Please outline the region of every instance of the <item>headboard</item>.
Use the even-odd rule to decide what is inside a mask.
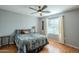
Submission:
[[[31,29],[19,29],[14,32],[17,34],[26,34],[31,32]]]

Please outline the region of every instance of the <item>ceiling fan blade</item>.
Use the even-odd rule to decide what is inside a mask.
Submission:
[[[31,9],[35,11],[37,11],[37,10],[31,7],[28,7]]]
[[[32,12],[34,13],[30,13],[33,14],[38,12]]]
[[[48,7],[45,5],[44,5],[41,10],[43,10]]]
[[[44,13],[50,13],[50,11],[41,11]]]

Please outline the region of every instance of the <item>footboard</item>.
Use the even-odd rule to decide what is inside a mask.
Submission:
[[[43,40],[41,46],[40,43],[38,47],[34,47],[36,46],[34,45],[33,44],[31,49],[27,49],[29,48],[26,44],[26,53],[37,53],[41,50],[42,50],[43,47],[48,44],[48,42],[46,38],[45,42],[45,44]],[[36,44],[35,42],[34,44]]]

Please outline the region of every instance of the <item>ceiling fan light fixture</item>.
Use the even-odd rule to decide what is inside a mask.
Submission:
[[[43,12],[39,11],[38,14],[39,12],[39,14]]]
[[[42,12],[40,11],[37,13],[41,16],[42,16]]]
[[[41,17],[43,13],[51,13],[49,11],[45,11],[43,10],[47,8],[47,5],[42,6],[44,7],[40,6],[38,6],[38,9],[37,9],[30,7],[29,8],[37,12],[32,13],[32,14],[36,13],[40,15]]]

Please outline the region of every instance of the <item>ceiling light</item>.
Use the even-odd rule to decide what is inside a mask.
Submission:
[[[40,16],[42,16],[42,12],[40,11],[38,12]]]
[[[43,12],[38,12],[39,14]]]

